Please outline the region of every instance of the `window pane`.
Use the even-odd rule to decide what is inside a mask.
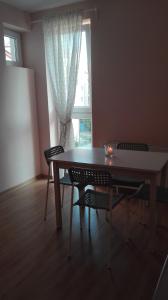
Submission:
[[[6,61],[12,61],[16,62],[16,39],[12,37],[4,36],[5,53]]]
[[[75,142],[75,147],[84,148],[90,148],[92,143],[91,125],[91,119],[73,119],[74,136]]]
[[[75,102],[74,106],[83,107],[87,107],[90,105],[89,102],[89,84],[88,79],[89,81],[88,72],[87,51],[86,40],[86,34],[83,30],[82,34],[81,51],[80,57],[78,74],[76,91]]]

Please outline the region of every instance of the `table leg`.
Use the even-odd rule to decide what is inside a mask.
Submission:
[[[157,219],[157,205],[156,201],[157,195],[157,176],[152,176],[152,178],[150,180],[150,212],[149,225],[150,235],[148,241],[147,251],[151,252],[151,253],[155,252],[156,233]]]
[[[151,178],[150,185],[150,224],[152,228],[156,229],[157,221],[157,198],[156,200],[157,196],[157,178],[158,177],[154,176]]]
[[[167,175],[167,163],[163,168],[161,174],[161,176],[160,185],[164,187],[166,186],[166,181],[167,177],[166,179]]]
[[[85,209],[85,208],[80,206],[79,208],[80,216],[80,227],[82,230],[82,225],[84,217]],[[85,190],[85,188],[80,188],[79,190],[78,188],[79,194],[79,198],[82,196]]]
[[[54,177],[54,183],[55,197],[55,201],[56,217],[56,224],[57,230],[62,228],[62,219],[61,202],[60,190],[59,175],[59,168],[57,164],[58,163],[54,161],[53,163]]]

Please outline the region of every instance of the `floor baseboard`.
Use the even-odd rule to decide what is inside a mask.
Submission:
[[[3,191],[1,193],[0,191],[0,196],[4,194],[5,193],[9,192],[14,191],[23,187],[26,185],[30,184],[37,180],[44,179],[48,178],[47,177],[47,175],[40,174],[36,176],[31,178],[28,180],[26,180],[26,181],[19,184]]]

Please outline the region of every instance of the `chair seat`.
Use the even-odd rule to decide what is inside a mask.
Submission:
[[[145,182],[142,180],[137,179],[129,177],[115,176],[112,177],[113,183],[114,185],[118,185],[120,186],[127,187],[125,186],[137,188]]]
[[[78,201],[74,203],[74,206],[77,205],[85,207],[85,206],[96,209],[102,209],[109,210],[109,194],[95,191],[90,189],[88,189],[79,199]],[[124,194],[118,194],[112,196],[111,207],[113,208],[124,198]]]
[[[142,187],[142,189],[141,190],[134,194],[134,198],[139,198],[143,200],[149,200],[150,196],[150,185],[146,184]],[[157,189],[157,201],[160,202],[168,203],[168,188],[163,188],[165,187],[158,186]]]

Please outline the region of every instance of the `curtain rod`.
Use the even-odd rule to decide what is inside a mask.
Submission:
[[[97,8],[93,8],[89,9],[83,10],[84,13],[92,12],[97,13]],[[31,24],[39,23],[43,21],[42,19],[39,19],[32,21]],[[62,13],[63,13],[63,12],[62,11]]]

